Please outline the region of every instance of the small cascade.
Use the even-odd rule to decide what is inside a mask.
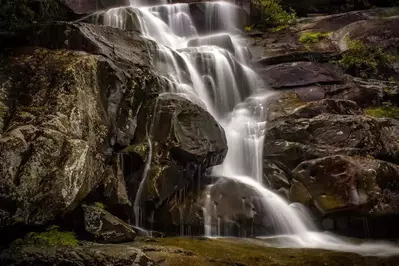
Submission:
[[[262,232],[277,239],[280,246],[289,247],[300,247],[323,248],[370,254],[382,254],[385,247],[384,254],[398,250],[386,245],[372,244],[357,246],[330,235],[314,232],[316,228],[312,220],[307,214],[303,206],[289,204],[281,197],[263,185],[263,145],[265,136],[267,103],[273,93],[268,91],[248,64],[251,56],[240,35],[240,25],[244,25],[245,19],[240,8],[225,2],[204,2],[192,4],[167,4],[163,2],[150,6],[148,1],[139,4],[132,2],[132,7],[113,9],[99,15],[98,22],[111,26],[126,29],[135,20],[142,35],[156,43],[153,53],[153,62],[158,72],[169,83],[164,91],[178,94],[207,110],[212,114],[225,130],[229,150],[224,163],[212,169],[212,176],[218,178],[216,182],[206,188],[203,210],[205,236],[227,236],[237,229],[239,235],[246,237],[258,234],[254,225],[255,221],[265,228]],[[134,205],[136,213],[136,224],[140,227],[142,218],[140,197],[151,163],[152,150],[151,143],[151,126],[148,132],[149,152],[141,183]],[[185,228],[183,216],[181,213],[181,225],[179,229],[181,236],[191,230]],[[229,193],[229,197],[221,196]]]
[[[140,228],[142,228],[144,224],[144,210],[143,212],[141,201],[143,189],[144,187],[147,183],[148,173],[151,167],[153,153],[152,140],[151,142],[153,128],[155,121],[157,110],[158,104],[158,100],[156,100],[154,107],[152,118],[152,121],[150,121],[149,128],[147,126],[146,130],[146,134],[148,145],[148,154],[147,159],[143,172],[141,181],[138,189],[136,193],[134,204],[135,218],[135,225]]]

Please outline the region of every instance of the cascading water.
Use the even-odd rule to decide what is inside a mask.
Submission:
[[[139,21],[141,31],[144,36],[157,42],[157,51],[153,51],[156,57],[154,63],[158,71],[169,83],[167,90],[181,95],[193,102],[207,109],[225,129],[229,150],[226,158],[223,164],[214,168],[211,174],[237,183],[254,191],[259,199],[259,203],[273,228],[273,232],[281,236],[274,239],[274,244],[284,247],[321,248],[354,252],[373,255],[383,255],[398,254],[399,250],[395,247],[380,243],[356,245],[331,235],[315,232],[311,219],[307,219],[300,207],[291,206],[278,195],[263,186],[262,155],[266,124],[265,115],[267,99],[274,94],[266,90],[264,85],[258,82],[257,76],[246,64],[249,60],[248,49],[242,45],[236,23],[240,18],[237,14],[238,7],[224,2],[203,2],[202,8],[197,8],[196,12],[201,12],[205,19],[201,29],[194,21],[189,4],[176,4],[139,7],[132,2],[132,7],[113,9],[101,14],[103,24],[115,27],[126,28],[127,21]],[[210,236],[220,236],[222,219],[229,219],[219,213],[224,211],[213,202],[212,191],[216,184],[208,187],[204,207],[205,235]],[[246,198],[236,200],[237,209],[249,205]],[[139,209],[140,189],[136,197],[135,208]]]

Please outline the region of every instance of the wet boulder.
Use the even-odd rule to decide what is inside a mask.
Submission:
[[[187,187],[198,189],[195,186],[207,168],[222,163],[227,153],[227,143],[223,129],[206,110],[175,94],[162,94],[143,105],[140,111],[137,121],[138,125],[133,144],[128,149],[135,154],[139,155],[144,163],[138,173],[127,178],[129,193],[142,206],[147,206],[146,214],[150,214],[153,209],[156,217],[158,208],[166,201],[175,196]]]
[[[342,156],[338,156],[331,156],[303,162],[293,172],[295,179],[295,184],[290,193],[291,200],[300,202],[319,210],[321,213],[326,214],[339,211],[349,211],[371,215],[399,214],[399,192],[396,185],[399,179],[399,169],[397,165],[383,161],[367,158]]]
[[[114,243],[134,241],[136,234],[132,227],[99,206],[94,206],[82,205],[84,215],[84,219],[85,231],[89,235],[91,240],[102,243]]]
[[[226,34],[221,34],[219,35],[213,35],[202,37],[197,38],[189,40],[187,46],[192,47],[200,46],[205,45],[210,45],[217,46],[228,51],[233,54],[235,53],[234,46],[230,36]]]
[[[265,160],[263,163],[263,182],[267,187],[279,192],[285,197],[291,185],[292,175],[290,170],[286,166],[282,164],[277,161],[269,160]]]
[[[122,29],[130,31],[134,31],[141,32],[141,28],[139,15],[136,13],[140,12],[136,9],[131,7],[122,7],[118,8],[115,8],[101,12],[100,12],[86,19],[93,24],[99,24],[103,25]],[[116,16],[121,18],[117,20],[113,19]]]
[[[137,122],[144,126],[137,130],[136,138],[135,142],[142,143],[146,143],[148,138],[153,142],[163,146],[170,154],[173,159],[181,164],[195,163],[205,168],[219,164],[222,162],[227,152],[227,143],[223,129],[207,111],[183,98],[177,95],[171,94],[162,94],[155,99],[148,102],[141,110]]]

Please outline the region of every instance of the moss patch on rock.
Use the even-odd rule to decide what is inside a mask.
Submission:
[[[308,44],[316,43],[330,36],[331,34],[331,33],[313,32],[310,32],[302,34],[299,40],[301,43]]]
[[[385,104],[385,105],[378,107],[372,107],[364,109],[364,112],[368,115],[373,117],[382,118],[390,118],[399,119],[399,107],[395,106],[393,106],[390,104]]]
[[[39,233],[37,232],[32,232],[27,234],[24,239],[18,239],[13,242],[14,245],[34,245],[55,246],[78,246],[78,240],[73,232],[67,232],[59,231],[59,228],[56,226],[51,226],[44,232]]]

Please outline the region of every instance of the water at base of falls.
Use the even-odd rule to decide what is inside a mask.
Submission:
[[[272,227],[274,236],[264,240],[264,244],[273,243],[273,246],[311,248],[321,248],[373,255],[382,255],[399,254],[398,248],[382,243],[373,243],[356,245],[331,235],[314,231],[316,227],[311,220],[306,218],[277,194],[263,186],[262,154],[266,123],[265,115],[268,100],[273,93],[265,89],[265,85],[259,82],[256,75],[248,66],[249,56],[248,49],[241,44],[242,39],[237,35],[238,7],[224,2],[204,2],[201,11],[204,18],[201,30],[194,21],[188,4],[174,4],[168,5],[163,2],[155,6],[138,7],[133,1],[130,16],[136,15],[141,31],[144,36],[157,42],[154,63],[159,73],[167,80],[169,85],[166,91],[178,94],[208,110],[224,128],[228,142],[228,154],[223,164],[213,168],[212,174],[239,185],[242,189],[247,188],[255,193],[259,200],[258,204],[267,216],[267,223]],[[224,210],[215,203],[213,192],[218,183],[208,187],[204,207],[205,234],[210,237],[222,235],[222,223],[227,220],[234,222],[235,215],[223,213]],[[127,24],[127,18],[123,8],[109,10],[101,15],[103,23],[109,26],[124,28]],[[243,209],[248,203],[245,196],[228,202],[225,204],[235,204],[232,209]],[[135,205],[137,221],[141,220],[140,215],[140,189],[137,195]],[[246,216],[251,217],[255,215],[250,208]],[[149,155],[146,169],[150,168],[151,160]],[[146,181],[145,170],[142,183]],[[223,235],[228,235],[228,230],[225,230]],[[242,236],[248,236],[245,231]]]

